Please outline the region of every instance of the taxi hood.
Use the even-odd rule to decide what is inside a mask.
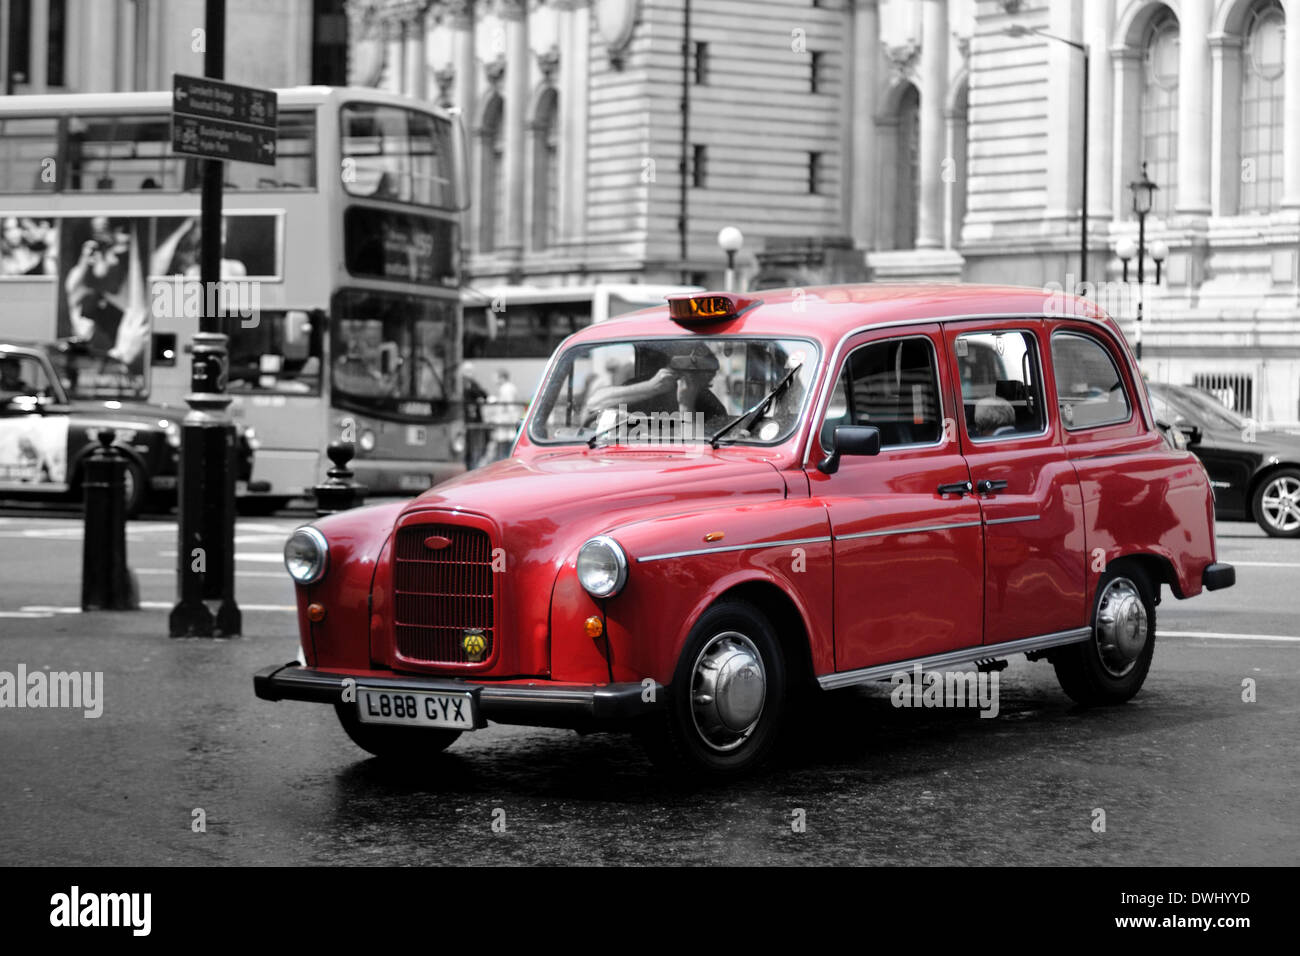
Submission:
[[[561,524],[589,517],[609,519],[615,511],[624,520],[637,520],[636,511],[679,510],[683,504],[693,508],[704,502],[750,496],[783,498],[786,485],[773,463],[735,449],[700,454],[632,449],[581,448],[506,459],[446,481],[420,495],[404,510],[453,509],[483,514],[503,524],[543,515]]]

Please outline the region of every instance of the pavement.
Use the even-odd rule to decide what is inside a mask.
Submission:
[[[392,768],[370,758],[344,738],[329,707],[255,699],[250,675],[296,655],[292,589],[279,561],[282,540],[304,517],[242,519],[237,526],[237,585],[246,633],[232,640],[168,639],[165,619],[175,598],[176,522],[161,518],[130,523],[128,553],[140,583],[142,611],[83,613],[77,610],[81,556],[80,523],[75,517],[9,510],[0,513],[0,668],[103,671],[103,715],[95,720],[69,709],[0,709],[0,865],[646,863],[1064,864],[1294,864],[1300,853],[1295,781],[1300,775],[1300,541],[1268,540],[1254,525],[1226,523],[1219,526],[1220,558],[1238,565],[1238,586],[1180,603],[1167,595],[1159,610],[1159,643],[1144,691],[1125,707],[1078,709],[1060,691],[1050,665],[1014,658],[1000,676],[1000,713],[986,720],[973,711],[893,708],[887,684],[833,694],[817,705],[796,743],[754,779],[713,786],[676,782],[657,773],[631,740],[615,735],[495,726],[467,735],[423,765]],[[1255,701],[1242,701],[1245,680],[1254,681]]]

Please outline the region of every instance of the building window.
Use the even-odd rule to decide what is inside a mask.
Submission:
[[[705,145],[696,144],[692,145],[692,163],[691,176],[692,186],[696,188],[702,188],[706,185],[707,167],[707,149]]]
[[[30,41],[31,19],[30,0],[11,0],[9,7],[8,35],[6,39],[8,50],[7,60],[9,76],[5,78],[5,93],[13,92],[15,86],[27,84],[30,80]]]
[[[485,107],[481,132],[481,173],[479,185],[480,203],[480,249],[484,252],[494,251],[503,236],[503,221],[506,202],[505,183],[503,121],[503,99],[495,94]]]
[[[66,0],[49,0],[48,8],[47,63],[47,85],[51,87],[62,87],[66,84],[65,69],[66,29],[67,21]]]
[[[1282,8],[1276,0],[1255,7],[1245,37],[1242,60],[1241,148],[1242,174],[1240,211],[1244,213],[1263,213],[1277,208],[1280,203],[1283,183],[1284,61],[1285,20]]]
[[[810,51],[810,92],[815,94],[823,91],[825,87],[824,73],[825,69],[825,57],[823,53],[818,51]]]
[[[312,85],[347,86],[348,20],[343,0],[314,0],[312,28],[311,77]]]
[[[919,117],[920,95],[915,85],[909,84],[900,99],[898,110],[898,128],[894,161],[894,226],[893,249],[911,249],[915,247],[920,196],[919,185]]]
[[[808,157],[808,190],[809,194],[817,195],[823,193],[822,182],[823,153],[819,152],[809,152]]]
[[[708,42],[695,42],[694,47],[694,84],[700,86],[706,85],[708,80]]]
[[[557,235],[559,176],[557,128],[558,94],[553,89],[546,92],[539,101],[533,127],[534,136],[533,153],[534,158],[532,235],[534,248],[542,249],[554,245]]]
[[[1148,173],[1159,188],[1154,197],[1153,214],[1165,219],[1173,212],[1177,190],[1178,101],[1179,89],[1179,25],[1173,14],[1166,9],[1154,19],[1148,32],[1144,55],[1142,97],[1141,101],[1142,151],[1141,160],[1148,164]]]

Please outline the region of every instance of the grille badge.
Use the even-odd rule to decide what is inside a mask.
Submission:
[[[481,629],[468,629],[464,634],[462,645],[470,662],[481,662],[486,648],[486,641],[484,633]]]
[[[433,535],[424,539],[424,546],[429,550],[437,551],[445,549],[452,543],[450,539],[444,536]]]

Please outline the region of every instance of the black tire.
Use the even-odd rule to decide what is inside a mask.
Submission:
[[[652,760],[661,768],[677,773],[689,771],[717,778],[738,776],[759,766],[770,754],[779,737],[786,715],[788,671],[781,645],[770,622],[760,610],[745,601],[729,600],[717,603],[702,614],[685,642],[671,686],[667,690],[666,710],[643,723],[638,733]],[[710,718],[724,718],[719,708],[698,707],[694,701],[705,671],[721,676],[725,671],[734,689],[727,699],[736,702],[742,712],[753,705],[755,675],[762,679],[758,717],[744,728],[739,726],[746,719],[729,712],[734,728],[723,721],[710,727]],[[701,692],[701,699],[721,699],[723,695],[708,697]],[[755,672],[754,660],[761,662],[761,671]],[[723,663],[714,669],[709,658]]]
[[[149,495],[149,488],[148,479],[143,468],[133,460],[128,459],[124,476],[125,491],[124,496],[125,502],[124,506],[127,518],[135,518],[140,514]]]
[[[380,726],[361,723],[356,714],[356,704],[340,702],[334,705],[340,723],[347,735],[357,746],[376,757],[383,759],[425,758],[445,750],[460,736],[462,732],[430,728],[412,728],[393,726]]]
[[[1156,611],[1153,588],[1145,572],[1137,564],[1119,563],[1107,569],[1098,582],[1091,625],[1092,634],[1087,641],[1063,647],[1053,653],[1052,660],[1059,683],[1067,695],[1081,705],[1108,705],[1124,703],[1139,692],[1148,674],[1153,656],[1156,636]],[[1103,615],[1109,623],[1098,621]],[[1133,601],[1140,602],[1140,610],[1134,605]]]
[[[1284,488],[1293,493],[1300,488],[1300,468],[1292,467],[1284,467],[1268,473],[1259,483],[1252,497],[1252,513],[1260,527],[1270,536],[1284,538],[1300,538],[1300,521],[1284,511],[1279,515],[1275,505],[1271,514],[1266,508],[1264,499],[1267,493],[1270,498],[1276,498],[1278,491]],[[1294,526],[1287,525],[1294,519]]]

